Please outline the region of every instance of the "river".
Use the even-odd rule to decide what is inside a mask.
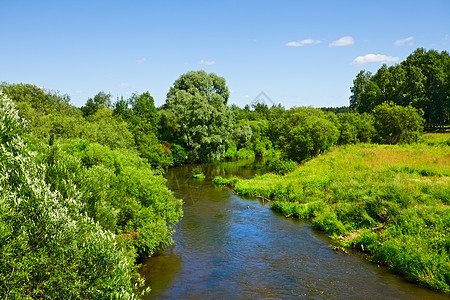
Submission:
[[[174,238],[174,245],[169,247],[161,254],[145,261],[140,271],[151,287],[152,291],[147,299],[341,299],[357,298],[368,299],[450,299],[449,296],[432,291],[407,282],[385,268],[369,263],[365,257],[359,253],[350,251],[350,255],[334,251],[333,241],[311,227],[309,223],[283,217],[273,212],[269,203],[253,199],[246,199],[236,195],[229,188],[213,186],[211,179],[218,175],[228,178],[231,174],[248,179],[263,171],[243,163],[230,162],[206,165],[202,165],[206,178],[201,180],[191,178],[192,166],[184,166],[170,169],[167,173],[168,186],[177,197],[184,200],[184,217],[176,227]]]

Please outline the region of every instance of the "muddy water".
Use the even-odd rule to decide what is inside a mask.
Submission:
[[[369,263],[364,257],[357,253],[349,255],[333,250],[332,241],[322,234],[312,229],[309,223],[283,218],[270,210],[270,204],[255,200],[241,198],[228,189],[214,186],[210,180],[218,174],[225,177],[232,174],[242,177],[250,177],[262,171],[243,165],[239,166],[235,162],[203,166],[206,177],[205,181],[190,178],[192,166],[170,169],[167,174],[168,185],[175,195],[184,200],[184,219],[177,225],[174,237],[175,245],[168,248],[161,255],[148,259],[140,270],[153,290],[147,299],[338,299],[360,298],[365,299],[450,299],[448,296],[431,291],[406,282],[386,269]]]

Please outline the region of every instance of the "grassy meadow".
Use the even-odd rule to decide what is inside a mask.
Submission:
[[[283,176],[269,173],[249,180],[216,178],[214,183],[231,185],[238,194],[261,197],[273,200],[272,209],[288,217],[310,219],[314,227],[325,232],[333,238],[371,255],[371,260],[376,263],[386,265],[409,280],[427,287],[450,293],[450,134],[435,133],[424,135],[420,143],[409,145],[386,145],[364,144],[340,146],[327,153],[305,162],[294,171]]]

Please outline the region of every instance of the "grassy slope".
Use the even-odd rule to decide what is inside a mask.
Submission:
[[[257,195],[274,200],[272,208],[288,216],[311,219],[313,226],[342,241],[372,255],[372,260],[377,263],[387,265],[410,280],[441,291],[450,293],[450,134],[433,134],[424,136],[424,140],[421,144],[389,146],[365,144],[339,147],[328,153],[307,162],[292,173],[282,176],[267,174],[248,180],[233,180],[235,191],[245,195]]]

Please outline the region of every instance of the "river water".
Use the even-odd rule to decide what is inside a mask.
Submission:
[[[251,177],[261,172],[261,169],[247,166],[243,163],[232,162],[202,166],[206,179],[200,180],[191,178],[192,166],[184,166],[170,169],[167,173],[168,187],[174,192],[175,196],[184,200],[184,217],[176,227],[174,238],[175,245],[169,247],[161,254],[145,261],[140,272],[146,279],[152,290],[147,299],[340,299],[358,298],[365,299],[450,299],[447,295],[434,292],[404,281],[401,277],[390,273],[387,269],[370,263],[361,254],[353,252],[349,255],[333,250],[333,242],[324,235],[313,229],[309,223],[282,217],[270,210],[270,203],[239,197],[228,188],[214,186],[211,180],[217,175],[228,177],[232,174],[245,178]]]

